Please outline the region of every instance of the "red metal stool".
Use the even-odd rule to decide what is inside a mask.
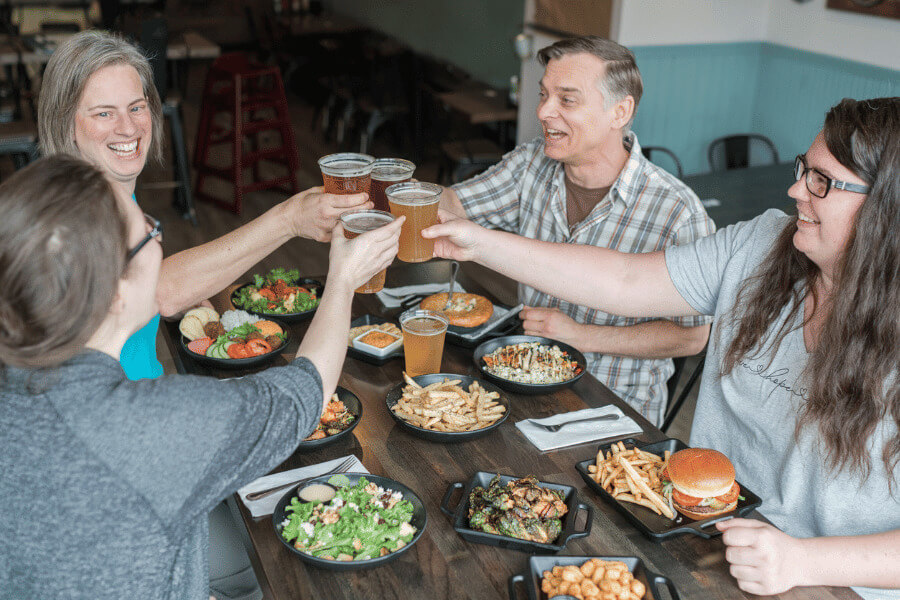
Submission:
[[[221,56],[215,61],[206,77],[195,147],[194,161],[197,177],[195,196],[241,214],[243,193],[276,187],[293,194],[299,191],[296,172],[300,165],[289,116],[285,92],[279,68],[252,62],[242,53],[229,53]],[[209,177],[221,179],[233,183],[233,201],[229,202],[209,195],[203,188],[204,181]],[[223,166],[209,165],[211,147],[230,143],[230,164]],[[288,173],[268,179],[262,179],[259,163],[263,160],[284,165]],[[280,135],[280,145],[262,148],[259,134],[266,131],[277,131]],[[244,170],[249,168],[251,172],[249,183],[244,183]]]

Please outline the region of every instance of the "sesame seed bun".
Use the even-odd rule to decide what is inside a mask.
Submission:
[[[669,477],[675,489],[684,494],[699,498],[715,497],[726,494],[735,482],[735,470],[729,459],[723,454],[715,450],[700,448],[690,448],[673,453],[670,457],[667,468]]]

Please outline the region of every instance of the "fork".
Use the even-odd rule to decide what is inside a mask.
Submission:
[[[454,292],[456,279],[459,268],[459,263],[456,261],[451,261],[451,271],[447,301],[443,309],[445,311],[449,310],[451,306],[452,298]]]
[[[564,426],[576,423],[596,421],[618,420],[621,417],[617,414],[608,414],[597,417],[593,417],[568,421],[562,423],[550,425],[546,425],[532,420],[531,423],[536,426],[544,429],[550,432],[557,432]]]
[[[246,495],[247,501],[255,501],[269,496],[275,493],[322,476],[330,475],[347,472],[355,463],[355,456],[350,456],[339,465],[328,472],[295,481],[272,488],[251,492]]]

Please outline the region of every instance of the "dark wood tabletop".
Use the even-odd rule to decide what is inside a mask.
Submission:
[[[795,201],[789,198],[786,191],[795,182],[792,163],[781,163],[772,165],[758,166],[683,177],[684,181],[706,205],[707,212],[719,228],[738,222],[750,220],[770,208],[778,208],[790,214],[795,210]],[[719,204],[707,202],[715,199]]]
[[[438,507],[449,484],[468,481],[477,470],[518,476],[535,475],[539,480],[576,487],[579,500],[593,507],[592,533],[587,537],[570,541],[562,554],[639,556],[648,568],[671,579],[683,599],[756,598],[739,590],[729,573],[720,537],[709,540],[687,535],[659,543],[650,540],[584,485],[573,465],[596,454],[596,443],[541,454],[514,426],[517,421],[614,403],[644,428],[644,434],[635,437],[649,442],[666,437],[588,373],[573,386],[549,395],[528,396],[509,393],[510,418],[487,437],[456,444],[433,443],[413,436],[395,424],[384,402],[387,391],[401,381],[402,357],[379,367],[347,357],[339,384],[355,393],[364,405],[363,419],[348,438],[314,452],[293,454],[277,471],[306,466],[350,454],[356,455],[371,473],[395,479],[414,490],[424,502],[428,516],[427,529],[415,545],[391,563],[367,571],[337,572],[312,568],[287,550],[276,537],[270,516],[254,520],[238,498],[228,500],[237,520],[245,525],[244,542],[266,599],[384,599],[388,598],[471,599],[506,598],[509,577],[527,571],[528,554],[464,541]],[[446,280],[450,268],[444,260],[414,265],[396,263],[388,272],[388,286]],[[177,323],[167,323],[164,330],[180,372],[230,377],[242,372],[211,372],[184,355],[177,344]],[[482,284],[497,290],[501,298],[511,292],[509,285],[476,269],[462,268],[459,281],[468,291],[488,293]],[[449,373],[476,375],[471,350],[446,344],[441,369]],[[830,600],[859,598],[848,588],[804,588],[775,596],[787,600],[813,598]],[[395,316],[397,310],[383,312],[375,296],[357,295],[354,301],[354,316],[369,313]],[[307,323],[294,326],[291,344],[275,364],[283,364],[294,355]],[[584,515],[576,523],[583,529]]]

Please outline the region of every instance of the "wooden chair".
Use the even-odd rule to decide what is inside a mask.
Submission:
[[[738,134],[721,137],[711,142],[708,148],[708,158],[710,169],[714,172],[759,165],[774,164],[779,162],[778,152],[774,144],[770,139],[763,135],[750,133],[751,134]]]

